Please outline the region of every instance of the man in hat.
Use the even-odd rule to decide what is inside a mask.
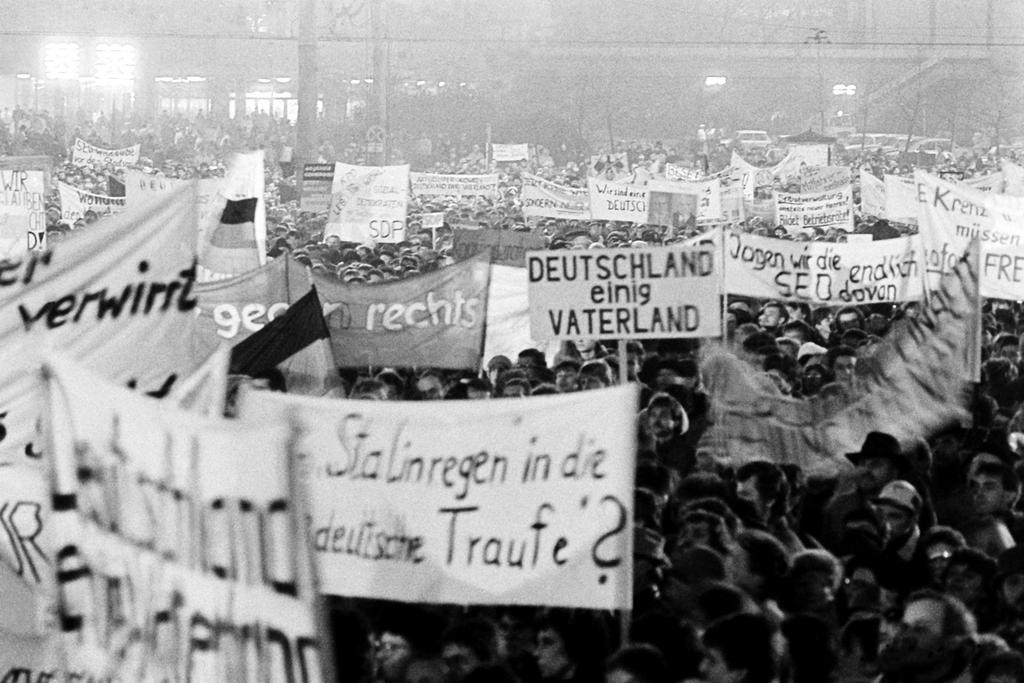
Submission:
[[[909,459],[904,455],[897,439],[889,433],[874,431],[867,435],[859,451],[847,454],[847,458],[855,467],[852,489],[839,489],[824,509],[820,541],[830,550],[837,552],[840,546],[846,518],[855,512],[875,513],[871,503],[887,484],[909,473],[912,469]]]
[[[918,520],[922,505],[922,498],[914,486],[905,480],[894,480],[885,485],[873,502],[885,529],[883,550],[879,565],[879,580],[882,585],[901,594],[907,594],[913,588],[923,582],[913,572],[913,561],[921,536]]]

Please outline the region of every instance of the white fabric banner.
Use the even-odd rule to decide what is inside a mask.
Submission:
[[[1004,186],[1003,190],[1005,194],[1013,196],[1024,196],[1024,167],[1014,163],[1006,159],[1002,159],[1001,164],[1004,180]]]
[[[917,223],[918,214],[915,183],[913,178],[886,174],[884,180],[886,207],[886,218],[893,221],[903,223]]]
[[[546,353],[549,346],[547,342],[534,340],[530,335],[527,272],[525,268],[505,265],[492,264],[488,293],[488,302],[486,318],[486,329],[483,359],[485,363],[497,355],[504,355],[511,359],[515,359],[519,352],[527,348],[536,348]]]
[[[812,228],[828,229],[837,228],[847,231],[853,231],[852,189],[850,184],[838,189],[817,193],[794,193],[776,192],[776,222],[791,231]]]
[[[946,181],[924,171],[915,171],[920,232],[929,290],[935,290],[942,274],[952,272],[957,262],[967,251],[972,239],[976,237],[980,240],[982,269],[980,286],[981,296],[1016,299],[1020,297],[1004,295],[1017,289],[1017,281],[1023,275],[1016,272],[1018,265],[1017,254],[1024,240],[1024,198],[989,193]]]
[[[540,339],[589,339],[600,338],[643,339],[713,337],[721,335],[720,274],[713,249],[705,246],[693,247],[672,246],[635,249],[570,250],[530,252],[525,256],[528,274],[531,336]]]
[[[42,250],[45,246],[46,217],[45,212],[45,181],[46,171],[42,169],[8,169],[0,168],[0,258],[17,258],[29,250]]]
[[[65,357],[51,356],[46,359],[53,439],[53,518],[58,558],[54,564],[65,651],[70,670],[87,672],[86,678],[123,680],[320,681],[313,615],[310,556],[290,486],[293,432],[285,418],[256,423],[199,417],[107,382]]]
[[[839,189],[851,183],[852,181],[850,168],[841,166],[812,166],[802,168],[796,180],[802,193],[824,192]]]
[[[37,430],[44,414],[38,385],[38,352],[48,345],[71,354],[113,381],[134,384],[143,392],[162,392],[194,368],[191,342],[196,330],[194,276],[196,212],[194,186],[190,184],[69,236],[49,252],[0,265],[0,346],[11,361],[0,365],[0,411],[6,436],[0,443],[0,463],[39,461],[44,449]]]
[[[528,143],[505,144],[492,143],[492,160],[496,162],[528,161],[529,157],[529,147]]]
[[[74,223],[78,218],[83,218],[86,212],[91,210],[101,217],[106,215],[123,212],[126,207],[126,197],[113,197],[95,194],[84,191],[57,180],[57,185],[60,198],[62,219]]]
[[[428,403],[307,399],[269,392],[244,392],[239,415],[257,423],[280,421],[292,411],[304,429],[299,448],[307,457],[312,503],[312,534],[325,594],[429,603],[542,605],[599,609],[629,609],[632,603],[632,510],[637,397],[636,384],[593,391],[516,400],[450,402],[442,412]]]
[[[884,181],[874,176],[871,172],[860,169],[860,186],[861,212],[866,215],[882,218],[887,218],[886,207],[886,193]]]
[[[909,237],[855,244],[828,242],[801,242],[756,236],[731,231],[726,233],[725,264],[725,290],[728,294],[820,304],[837,305],[917,300],[923,297],[921,255],[918,239]]]
[[[441,174],[410,172],[411,189],[413,194],[419,196],[454,196],[458,197],[491,196],[497,194],[498,184],[498,174],[475,175]]]
[[[596,220],[609,220],[639,223],[646,223],[648,215],[648,203],[650,192],[648,188],[639,186],[588,178],[588,187],[590,211],[591,217]]]
[[[358,166],[337,162],[335,168],[332,190],[332,200],[325,235],[336,235],[344,241],[363,243],[397,243],[407,240],[406,220],[409,182],[409,165],[378,167]]]
[[[173,178],[169,178],[163,175],[156,175],[135,169],[125,169],[125,196],[128,206],[134,206],[144,201],[149,197],[155,194],[160,194],[168,192],[174,188],[190,181]]]
[[[590,219],[589,192],[585,189],[560,185],[531,174],[523,174],[521,199],[523,215],[527,217],[546,217],[585,220]]]
[[[78,164],[89,164],[93,163],[110,164],[117,167],[125,166],[139,162],[141,145],[137,144],[126,147],[114,149],[106,149],[95,146],[77,137],[72,152],[72,162]]]

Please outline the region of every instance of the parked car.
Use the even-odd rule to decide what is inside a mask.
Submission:
[[[746,150],[765,150],[773,144],[771,136],[765,130],[737,130],[735,136],[729,140],[733,146]]]

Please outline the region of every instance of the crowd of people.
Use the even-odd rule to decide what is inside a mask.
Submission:
[[[753,683],[965,682],[996,683],[1024,680],[1024,545],[1024,514],[1020,500],[1024,445],[1023,308],[1018,302],[986,301],[983,375],[972,396],[972,419],[906,445],[884,431],[868,432],[840,477],[811,476],[765,451],[762,458],[732,464],[706,442],[715,399],[703,386],[699,343],[684,341],[617,344],[596,340],[565,341],[551,357],[535,349],[486,359],[481,373],[399,368],[341,369],[346,397],[376,400],[483,400],[591,390],[627,380],[639,385],[634,513],[633,612],[625,615],[580,610],[409,605],[397,602],[338,600],[332,605],[330,637],[339,680],[384,683],[464,682]],[[424,274],[453,262],[451,225],[468,223],[545,235],[550,249],[583,249],[668,244],[691,238],[707,228],[693,221],[680,227],[524,218],[519,200],[522,173],[530,172],[569,186],[585,186],[589,159],[537,148],[529,162],[501,165],[497,197],[467,199],[410,197],[409,239],[394,245],[344,243],[324,234],[325,216],[299,210],[294,170],[277,163],[292,134],[286,123],[255,114],[229,123],[169,117],[122,131],[118,143],[143,145],[138,169],[177,178],[216,176],[224,172],[224,153],[241,145],[277,150],[267,160],[268,256],[292,259],[349,283],[372,283]],[[725,343],[783,397],[858,397],[859,366],[903,318],[919,314],[918,303],[823,308],[729,297]],[[67,146],[76,136],[103,145],[103,121],[82,121],[71,127],[39,114],[23,113],[9,118],[0,152],[50,154],[56,179],[104,195],[122,170],[71,163]],[[717,171],[727,165],[732,150],[714,148],[707,157],[655,143],[624,143],[634,170],[653,171],[669,162]],[[482,146],[451,140],[419,148],[418,170],[469,174],[489,170]],[[883,240],[915,229],[858,214],[854,231]],[[842,163],[879,173],[905,170],[888,157],[851,150]],[[827,240],[842,239],[841,230],[793,235],[757,218],[737,226],[756,234]],[[55,240],[100,218],[90,211],[76,226],[63,223],[55,196],[48,208],[48,229]],[[967,175],[988,173],[999,160],[980,155],[943,162]],[[362,161],[360,148],[323,146],[323,160]],[[420,214],[443,210],[447,227],[423,231]],[[287,390],[278,377],[268,377],[273,388]]]

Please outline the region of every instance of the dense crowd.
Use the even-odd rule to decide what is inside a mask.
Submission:
[[[984,307],[984,365],[971,405],[972,420],[906,445],[883,431],[864,434],[861,449],[845,455],[851,467],[839,477],[811,476],[768,451],[740,465],[723,460],[707,439],[714,399],[703,387],[699,344],[687,342],[629,342],[621,355],[615,343],[596,340],[565,341],[551,357],[535,349],[489,358],[480,374],[398,368],[342,370],[347,397],[377,400],[494,399],[591,390],[627,380],[640,386],[634,509],[634,610],[627,616],[565,609],[437,607],[340,599],[332,605],[330,635],[340,680],[388,683],[542,681],[803,683],[879,681],[999,683],[1024,680],[1024,545],[1024,515],[1020,501],[1024,441],[1023,306],[1015,302],[987,301]],[[325,216],[299,211],[294,181],[278,161],[292,134],[287,124],[259,114],[227,123],[169,117],[120,131],[117,143],[142,145],[141,170],[178,178],[222,175],[224,152],[249,146],[275,150],[267,162],[269,257],[290,258],[347,282],[377,282],[429,272],[452,262],[452,225],[466,223],[544,234],[553,250],[667,244],[694,237],[706,228],[695,223],[671,227],[590,221],[524,220],[518,198],[524,171],[570,186],[585,186],[589,160],[537,148],[530,162],[501,165],[497,197],[458,200],[410,198],[409,240],[395,245],[351,244],[324,235]],[[918,315],[918,304],[834,307],[729,298],[726,344],[779,395],[800,398],[839,396],[854,401],[861,390],[859,367],[901,318]],[[80,121],[74,127],[25,112],[10,119],[0,152],[49,154],[55,159],[55,177],[81,189],[106,194],[118,169],[77,166],[67,161],[67,144],[77,136],[104,145],[104,121]],[[412,148],[419,169],[458,173],[483,172],[488,160],[478,145],[451,140]],[[635,173],[655,172],[667,162],[697,167],[705,162],[696,152],[650,143],[624,143]],[[892,158],[855,149],[841,163],[879,173],[908,171]],[[914,229],[858,214],[855,231],[882,240]],[[980,154],[941,162],[967,175],[991,172],[999,160]],[[88,213],[80,225],[62,225],[56,201],[47,216],[52,238],[98,219]],[[361,149],[323,144],[322,158],[361,162]],[[421,229],[420,214],[443,210],[447,225],[435,233]],[[783,236],[776,227],[754,218],[738,227],[758,234]],[[727,166],[731,151],[715,147],[706,159],[710,172]],[[789,238],[836,240],[842,231],[818,231]],[[280,377],[270,375],[270,386],[285,391]]]

